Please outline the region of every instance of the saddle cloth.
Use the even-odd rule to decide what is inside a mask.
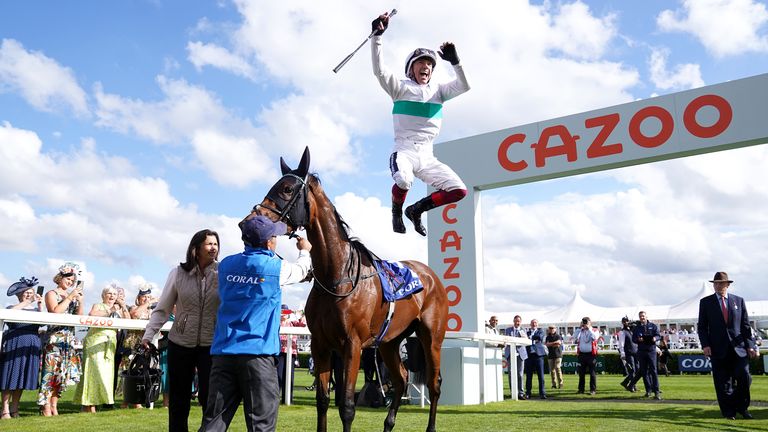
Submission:
[[[384,300],[388,302],[393,302],[423,290],[424,287],[417,274],[410,269],[399,262],[382,260],[375,260],[374,262],[382,285]]]

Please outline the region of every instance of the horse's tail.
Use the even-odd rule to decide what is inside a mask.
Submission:
[[[406,366],[410,374],[412,382],[417,385],[426,384],[426,360],[423,348],[419,339],[414,337],[406,338],[406,343],[407,359]]]

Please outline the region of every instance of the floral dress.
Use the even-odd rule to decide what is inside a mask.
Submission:
[[[116,330],[103,328],[91,327],[83,341],[83,376],[75,390],[74,403],[87,406],[106,404],[114,404],[114,394],[113,390],[114,368],[116,345]],[[109,312],[107,304],[102,303],[97,306],[105,312]]]
[[[74,347],[75,336],[73,327],[51,326],[48,330],[43,352],[42,373],[40,389],[37,404],[41,406],[49,403],[51,397],[59,397],[69,385],[73,385],[79,382],[81,374],[81,364],[80,355]],[[76,307],[72,307],[75,303],[70,303],[70,307],[66,313],[75,315]],[[57,303],[61,303],[65,299],[58,292],[54,291],[57,298]]]

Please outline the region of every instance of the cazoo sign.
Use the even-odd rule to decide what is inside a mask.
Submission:
[[[622,104],[484,133],[435,145],[434,152],[437,158],[454,169],[466,185],[469,193],[466,198],[427,215],[429,227],[428,249],[429,265],[440,275],[449,299],[448,331],[483,331],[483,322],[487,317],[484,291],[482,214],[481,195],[483,191],[551,179],[768,143],[768,73],[756,76]],[[518,112],[508,112],[511,121],[521,117]],[[553,106],[559,106],[562,101],[553,101]]]

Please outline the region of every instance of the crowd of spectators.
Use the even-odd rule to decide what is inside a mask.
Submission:
[[[36,391],[40,415],[58,416],[58,400],[67,389],[74,387],[73,403],[81,406],[83,412],[95,412],[98,407],[114,407],[114,399],[121,394],[120,373],[127,370],[131,352],[141,341],[142,331],[129,331],[91,326],[82,340],[78,340],[73,326],[6,322],[7,329],[3,334],[0,355],[0,388],[4,399],[0,419],[18,418],[20,398],[24,390]],[[60,266],[53,278],[56,287],[46,292],[36,277],[24,278],[8,287],[7,296],[17,298],[17,303],[8,305],[6,309],[57,314],[84,315],[85,305],[83,298],[84,286],[79,265],[68,261]],[[132,319],[148,319],[152,305],[157,299],[151,296],[151,284],[139,285],[135,304],[129,307],[125,300],[125,289],[113,283],[101,290],[101,301],[90,306],[87,316]]]
[[[202,410],[206,414],[212,356],[212,345],[220,301],[219,238],[215,231],[201,230],[192,236],[183,262],[171,270],[159,298],[152,295],[152,286],[146,282],[136,286],[135,300],[127,300],[126,290],[114,283],[103,288],[100,300],[86,306],[81,268],[77,263],[67,262],[60,266],[53,278],[55,288],[45,291],[36,278],[23,277],[8,288],[7,296],[16,298],[6,308],[39,313],[82,315],[91,317],[145,320],[147,324],[142,331],[90,326],[82,340],[78,340],[75,325],[43,324],[7,322],[0,349],[0,391],[2,395],[1,420],[18,417],[20,400],[24,390],[36,392],[40,415],[59,416],[58,401],[69,387],[75,404],[80,406],[83,413],[105,408],[113,409],[123,395],[122,408],[147,406],[128,397],[130,363],[143,352],[155,352],[149,344],[157,340],[163,406],[169,408],[169,430],[188,430],[188,417],[192,402],[196,397]],[[276,324],[264,327],[277,347],[265,355],[275,359],[265,363],[275,374],[275,386],[279,381],[284,403],[286,393],[276,375],[285,376],[287,344],[297,353],[297,337],[278,337]],[[280,258],[269,258],[272,266],[280,271],[280,285],[297,282],[305,277],[311,266],[308,240],[298,239],[301,265],[283,266]],[[244,236],[245,256],[274,256],[275,236],[286,227],[261,218],[256,221],[276,232],[257,244],[250,244]],[[276,316],[281,326],[307,326],[303,317],[284,304]],[[250,337],[260,341],[263,336],[254,329]],[[169,332],[159,330],[169,321],[173,323]],[[274,296],[279,299],[280,289],[276,283]],[[251,285],[258,289],[260,281],[257,277]],[[302,271],[292,271],[294,266]],[[220,329],[226,334],[226,326]]]

